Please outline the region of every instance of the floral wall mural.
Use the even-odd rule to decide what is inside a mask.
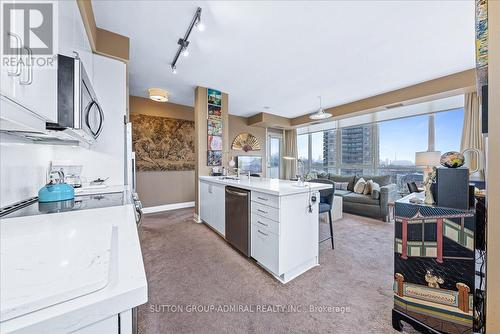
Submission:
[[[130,119],[132,123],[132,133],[133,149],[136,154],[136,167],[137,171],[183,171],[195,169],[194,139],[195,135],[194,126],[194,122],[185,120],[139,114],[131,114]]]

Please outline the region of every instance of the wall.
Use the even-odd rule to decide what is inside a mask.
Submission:
[[[261,175],[265,177],[267,169],[266,150],[266,129],[261,127],[251,126],[247,126],[247,118],[233,115],[229,115],[228,123],[229,123],[228,129],[229,131],[229,148],[231,148],[232,143],[236,136],[241,133],[249,133],[255,136],[259,140],[261,147],[261,151],[252,151],[246,152],[239,150],[235,150],[229,149],[229,153],[228,160],[233,156],[235,157],[239,155],[254,155],[262,157],[263,171]]]
[[[1,163],[0,174],[0,207],[2,207],[37,195],[38,190],[46,183],[46,176],[50,163],[54,155],[54,147],[50,145],[43,145],[27,144],[11,142],[9,137],[2,136],[0,148],[0,159]]]
[[[486,323],[487,333],[500,333],[500,223],[499,225],[500,214],[500,173],[496,170],[500,164],[500,94],[497,93],[500,91],[500,1],[488,1],[488,33],[489,65],[488,72],[489,88],[488,126],[489,132],[488,136],[487,175],[488,215],[487,238],[487,299]]]
[[[137,172],[137,179],[136,183],[139,196],[144,206],[149,207],[176,203],[191,202],[195,200],[195,171],[141,172]],[[136,113],[153,116],[159,116],[177,119],[194,120],[194,108],[182,105],[171,103],[162,103],[153,101],[142,97],[130,96],[129,103],[129,109],[131,113]]]

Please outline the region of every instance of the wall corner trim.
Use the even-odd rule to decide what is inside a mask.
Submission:
[[[104,29],[97,28],[91,0],[76,0],[88,38],[91,48],[94,53],[113,58],[128,63],[129,60],[130,38]]]

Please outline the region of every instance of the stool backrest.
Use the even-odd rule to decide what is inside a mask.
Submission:
[[[333,205],[333,199],[335,191],[334,186],[334,182],[330,180],[326,179],[313,179],[308,182],[315,183],[331,184],[332,188],[322,190],[318,191],[320,192],[320,203],[326,203],[330,205]]]

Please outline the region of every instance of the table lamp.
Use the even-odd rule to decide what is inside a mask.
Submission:
[[[419,152],[415,152],[415,165],[418,166],[425,167],[424,172],[424,180],[425,180],[428,174],[432,172],[432,168],[439,165],[440,163],[441,152],[439,151],[423,151]]]

